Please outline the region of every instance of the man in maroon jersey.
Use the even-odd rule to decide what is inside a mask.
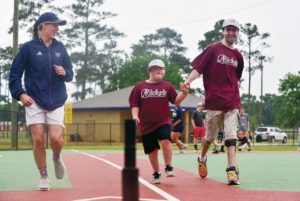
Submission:
[[[154,59],[148,65],[149,78],[136,84],[136,85],[131,92],[129,100],[133,118],[139,127],[141,132],[141,136],[145,154],[148,154],[149,159],[154,172],[152,183],[156,184],[160,183],[160,178],[161,174],[159,168],[158,151],[162,145],[163,156],[166,167],[165,170],[167,177],[174,177],[172,162],[171,132],[169,101],[173,104],[180,104],[183,99],[187,96],[188,89],[184,89],[179,95],[170,83],[163,80],[165,73],[165,65],[163,61],[158,59]]]
[[[207,159],[206,155],[210,145],[216,138],[219,130],[224,121],[225,146],[227,146],[228,165],[226,170],[227,174],[228,184],[239,184],[239,175],[238,168],[236,164],[236,146],[238,122],[238,108],[240,108],[240,98],[238,85],[238,81],[240,80],[244,66],[243,57],[239,51],[233,47],[236,41],[239,33],[239,23],[234,19],[226,19],[223,24],[223,37],[222,41],[209,46],[198,56],[194,60],[191,65],[193,69],[186,81],[181,87],[183,89],[188,89],[191,82],[201,74],[203,74],[203,82],[205,90],[205,100],[207,111],[206,122],[207,130],[201,154],[198,157],[198,167],[199,175],[204,179],[207,175],[207,167],[206,163]]]

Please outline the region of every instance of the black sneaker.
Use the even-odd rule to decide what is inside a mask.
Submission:
[[[213,149],[212,154],[218,154],[219,152],[218,148],[214,148],[214,151]]]
[[[169,177],[174,177],[175,176],[173,171],[173,167],[171,165],[167,165],[165,169],[166,176]]]
[[[161,173],[157,172],[154,172],[152,176],[152,182],[150,183],[155,184],[159,184],[160,183],[160,179]]]

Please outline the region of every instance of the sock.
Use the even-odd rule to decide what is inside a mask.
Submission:
[[[53,153],[53,160],[59,160],[60,158],[60,153],[56,154]]]
[[[48,177],[47,171],[47,167],[45,166],[46,167],[38,168],[40,173],[41,177]]]
[[[206,160],[206,156],[204,157],[200,156],[200,158],[201,162],[205,162]]]
[[[166,168],[172,168],[172,165],[168,164],[167,163]]]

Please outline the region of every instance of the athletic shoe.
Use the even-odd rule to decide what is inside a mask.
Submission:
[[[237,166],[234,166],[230,167],[226,169],[228,182],[229,185],[238,185],[240,184],[239,177],[239,172]]]
[[[184,145],[182,149],[182,150],[187,151],[187,149],[188,145]]]
[[[218,148],[215,148],[212,152],[212,154],[218,154],[219,152]]]
[[[175,176],[173,171],[173,167],[169,165],[167,165],[165,169],[166,176],[169,177],[174,177]]]
[[[48,177],[42,177],[40,182],[38,186],[38,190],[43,191],[45,191],[50,190],[50,186]]]
[[[179,154],[184,154],[185,152],[182,148],[179,152]]]
[[[62,179],[64,176],[65,169],[64,164],[61,158],[57,160],[54,159],[54,161],[53,159],[54,165],[56,178],[58,179]]]
[[[157,172],[154,172],[152,176],[152,182],[150,183],[155,184],[159,184],[160,183],[160,179],[161,173]]]
[[[187,149],[187,145],[182,146],[184,147],[178,152],[181,154],[186,153]]]
[[[248,152],[252,151],[252,149],[250,148],[248,148]]]
[[[198,171],[199,175],[201,178],[205,178],[207,175],[207,163],[206,165],[207,161],[207,155],[204,162],[202,160],[201,162],[200,156],[201,158],[200,154],[197,158],[198,164]]]

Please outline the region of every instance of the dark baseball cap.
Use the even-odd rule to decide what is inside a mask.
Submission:
[[[66,20],[59,19],[56,14],[55,14],[51,12],[46,12],[41,15],[40,16],[37,21],[37,23],[38,25],[42,23],[51,23],[61,25],[66,25]]]

